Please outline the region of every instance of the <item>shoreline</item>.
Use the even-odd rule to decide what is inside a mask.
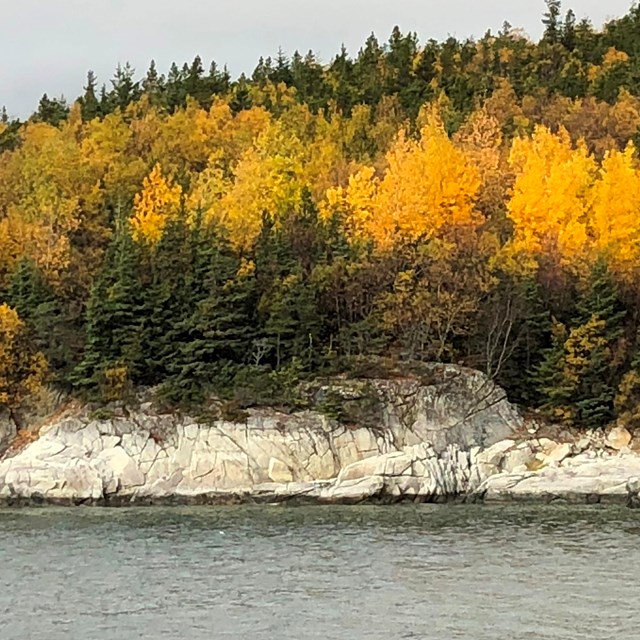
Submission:
[[[625,429],[573,433],[558,430],[555,441],[550,430],[525,419],[506,399],[503,391],[478,372],[453,366],[434,365],[430,382],[411,378],[372,381],[352,380],[331,381],[330,391],[356,406],[360,399],[369,409],[374,398],[377,412],[365,415],[359,424],[345,425],[314,409],[287,414],[272,408],[250,409],[243,422],[230,422],[223,419],[201,422],[188,416],[157,412],[151,403],[142,403],[136,410],[117,406],[97,416],[78,404],[58,412],[33,429],[20,446],[8,447],[0,460],[0,507],[53,505],[142,506],[259,504],[330,505],[429,503],[546,504],[550,503],[640,505],[640,457],[637,438]]]

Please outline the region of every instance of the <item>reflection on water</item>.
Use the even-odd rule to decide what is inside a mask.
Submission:
[[[5,640],[100,640],[249,638],[253,640],[391,640],[399,638],[495,640],[500,639],[635,640],[639,637],[640,512],[613,508],[511,507],[449,506],[300,508],[268,507],[145,509],[55,509],[0,511],[0,639]]]

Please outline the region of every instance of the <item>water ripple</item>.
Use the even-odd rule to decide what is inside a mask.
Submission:
[[[138,640],[235,638],[257,640],[392,640],[397,638],[494,640],[501,638],[541,640],[637,640],[640,562],[640,512],[611,508],[492,508],[472,506],[292,509],[259,507],[176,509],[53,509],[0,511],[0,639],[5,640]]]

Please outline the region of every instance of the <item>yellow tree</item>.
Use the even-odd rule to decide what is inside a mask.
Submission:
[[[347,235],[352,242],[371,240],[371,229],[375,227],[376,205],[376,198],[379,181],[375,174],[373,167],[364,167],[356,173],[350,176],[346,188],[339,187],[328,189],[326,201],[323,212],[328,219],[334,212],[340,213],[343,218],[344,229]]]
[[[47,363],[43,354],[34,350],[28,337],[24,324],[15,310],[3,303],[0,307],[0,406],[4,405],[12,411],[18,409],[25,399],[38,391],[41,387],[47,372]]]
[[[186,204],[190,217],[202,213],[206,221],[215,220],[222,199],[232,186],[232,181],[226,174],[223,160],[220,153],[213,153],[208,160],[207,167],[198,174],[192,185]]]
[[[510,136],[516,132],[524,132],[530,127],[530,121],[525,115],[514,89],[507,79],[498,78],[496,81],[496,88],[490,97],[485,101],[484,108],[488,116],[496,119],[503,132],[506,136]]]
[[[500,124],[494,116],[489,115],[485,109],[481,109],[472,113],[453,139],[462,150],[467,158],[478,170],[481,182],[481,187],[478,195],[477,208],[488,217],[504,219],[504,210],[508,191],[513,182],[512,173],[508,165],[506,152],[503,142],[503,136]]]
[[[136,195],[134,202],[134,212],[130,220],[134,239],[138,241],[146,240],[152,244],[159,242],[167,222],[179,212],[182,198],[182,190],[180,186],[174,184],[164,176],[160,165],[156,164],[149,175],[144,181],[142,191]]]
[[[380,249],[387,250],[398,244],[429,240],[447,228],[478,225],[482,219],[475,207],[476,197],[481,184],[478,171],[448,137],[439,118],[433,113],[418,140],[410,140],[402,131],[387,157],[388,167],[383,177],[378,180],[373,169],[365,168],[352,179],[346,189],[331,192],[328,197],[334,205],[347,211],[345,225],[351,237],[371,238]]]
[[[4,271],[11,269],[16,259],[26,255],[36,261],[49,280],[56,281],[69,262],[69,234],[77,229],[82,217],[91,216],[100,207],[101,195],[97,181],[87,165],[83,162],[78,143],[80,123],[73,118],[60,128],[41,123],[29,123],[20,132],[21,144],[15,151],[4,153],[0,165],[0,209],[4,214],[0,223],[0,268]]]
[[[510,156],[510,163],[515,173],[515,181],[511,198],[507,205],[508,215],[514,225],[514,237],[509,250],[532,258],[532,265],[541,254],[558,257],[563,265],[575,265],[583,258],[587,244],[587,227],[586,218],[589,209],[590,193],[597,166],[582,142],[574,147],[566,130],[562,129],[556,135],[544,127],[537,127],[531,138],[519,138],[514,140]]]
[[[629,144],[624,152],[612,151],[606,154],[593,193],[593,205],[590,217],[590,227],[596,253],[605,255],[611,268],[622,276],[631,279],[640,267],[640,174],[633,144]]]
[[[81,145],[82,163],[89,167],[95,180],[100,182],[103,187],[105,199],[117,207],[124,208],[139,190],[143,179],[148,171],[148,166],[140,156],[143,155],[140,147],[135,148],[137,140],[132,129],[120,112],[116,112],[108,115],[102,120],[96,119],[85,125],[85,129]]]
[[[225,131],[233,119],[230,107],[224,103],[215,102],[210,111],[202,109],[196,100],[188,99],[185,107],[168,116],[163,117],[152,145],[152,157],[170,173],[196,173],[203,170],[211,153],[228,146],[228,137]]]
[[[236,247],[247,248],[260,232],[263,216],[266,213],[272,216],[277,224],[282,215],[295,209],[300,202],[304,185],[304,147],[296,136],[284,130],[281,124],[276,122],[259,135],[254,145],[245,152],[235,170],[232,186],[220,197],[213,202],[207,213],[208,218],[222,225],[228,232],[231,240]],[[215,179],[214,189],[218,189],[221,184],[219,174]]]
[[[440,361],[456,358],[454,340],[471,332],[484,298],[494,282],[488,267],[489,247],[485,243],[485,239],[472,228],[457,229],[456,237],[451,239],[435,239],[416,248],[407,250],[397,249],[390,258],[393,263],[401,254],[408,267],[396,273],[391,290],[380,295],[377,300],[383,327],[410,358]]]

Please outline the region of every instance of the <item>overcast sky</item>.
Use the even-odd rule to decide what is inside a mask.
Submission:
[[[5,104],[11,115],[26,116],[33,110],[42,94],[74,98],[81,92],[87,69],[94,69],[101,84],[109,80],[117,63],[130,61],[141,76],[154,57],[160,71],[165,72],[172,61],[190,61],[199,53],[207,66],[211,59],[228,66],[233,76],[252,71],[259,56],[274,55],[280,46],[287,53],[312,49],[326,62],[337,52],[342,42],[354,54],[372,31],[382,40],[386,40],[395,24],[405,31],[416,31],[422,41],[431,38],[481,36],[489,29],[497,31],[505,20],[522,27],[534,38],[540,37],[543,0],[152,0],[3,0],[0,15],[0,105]],[[574,0],[571,4],[565,0],[564,6],[573,8],[579,18],[588,16],[598,28],[607,19],[627,13],[632,0]]]

